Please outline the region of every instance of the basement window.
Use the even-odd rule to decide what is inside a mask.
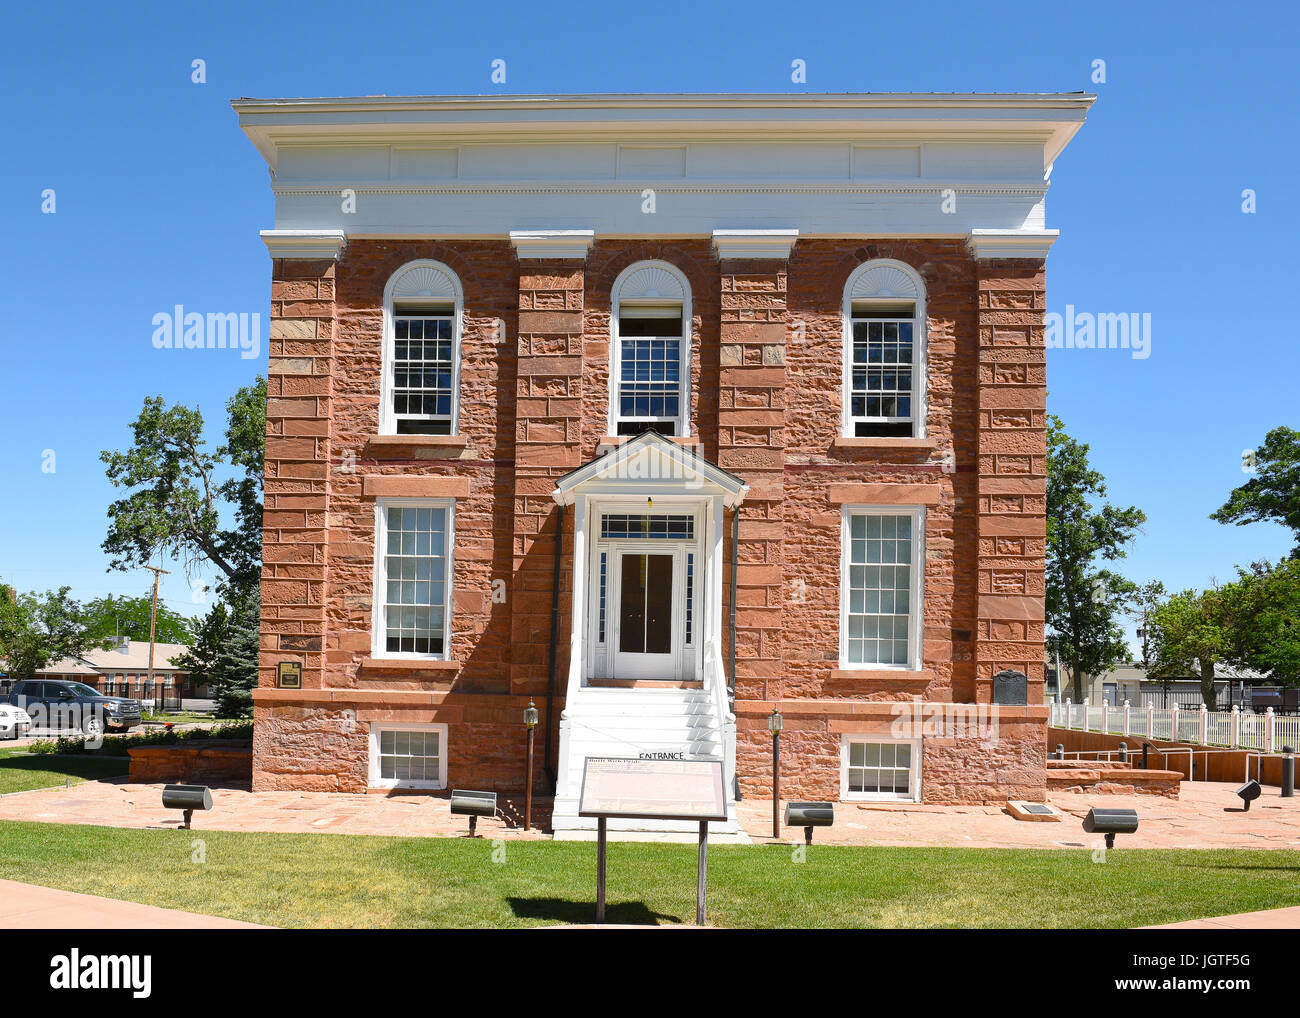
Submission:
[[[385,723],[371,725],[369,753],[369,787],[377,788],[444,789],[447,781],[447,726],[443,724],[401,724]]]
[[[846,734],[841,741],[841,799],[847,801],[919,801],[920,773],[920,742],[867,739]]]

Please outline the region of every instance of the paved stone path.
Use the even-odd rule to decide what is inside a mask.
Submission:
[[[195,813],[192,826],[198,830],[285,832],[320,832],[415,837],[462,836],[467,832],[468,818],[450,815],[448,799],[440,796],[289,792],[251,792],[244,788],[213,788],[213,811]],[[89,781],[65,787],[0,795],[0,820],[23,820],[132,828],[177,827],[181,825],[181,813],[161,807],[161,785],[130,784],[123,781]],[[484,837],[541,838],[550,823],[550,800],[535,800],[532,832],[522,831],[523,800],[502,796],[498,799],[504,817],[478,820],[477,833]]]
[[[1232,929],[1266,929],[1275,930],[1300,928],[1300,907],[1287,907],[1269,910],[1179,922],[1148,928],[1157,929],[1215,929],[1219,930]]]
[[[1152,795],[1114,795],[1099,793],[1052,793],[1050,801],[1063,815],[1060,822],[1034,822],[1015,820],[1000,806],[932,806],[913,804],[835,803],[835,826],[814,830],[814,843],[1005,848],[1092,848],[1103,843],[1100,837],[1083,833],[1082,820],[1091,807],[1134,808],[1139,814],[1139,832],[1117,837],[1116,848],[1253,848],[1294,849],[1300,847],[1300,797],[1281,799],[1276,788],[1267,788],[1248,813],[1241,812],[1235,783],[1183,782],[1179,800]],[[771,800],[745,800],[739,805],[742,823],[756,843],[771,843]],[[803,840],[802,829],[783,829],[781,841]]]
[[[249,923],[0,879],[0,929],[249,929],[268,928]]]
[[[1249,812],[1241,812],[1233,783],[1184,783],[1179,801],[1157,796],[1054,792],[1051,801],[1064,816],[1060,822],[1016,821],[999,806],[944,806],[836,803],[836,825],[815,831],[814,843],[969,847],[1092,848],[1099,839],[1082,832],[1082,818],[1091,806],[1132,807],[1140,814],[1139,832],[1119,838],[1116,848],[1296,848],[1300,846],[1300,798],[1282,799],[1268,787]],[[424,837],[464,835],[467,819],[450,815],[446,796],[397,796],[333,793],[267,792],[214,788],[214,810],[194,816],[195,829],[243,831],[326,832]],[[161,786],[97,780],[62,788],[0,795],[0,819],[89,824],[138,828],[179,826],[179,814],[161,807]],[[534,831],[522,831],[523,801],[502,796],[504,818],[479,821],[478,832],[485,837],[544,838],[552,803],[540,798],[534,802]],[[739,812],[742,825],[755,842],[771,841],[771,800],[743,800]],[[783,829],[781,841],[802,840],[802,830]]]

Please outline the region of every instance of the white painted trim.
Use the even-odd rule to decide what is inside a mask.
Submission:
[[[654,304],[681,304],[679,404],[680,415],[674,437],[690,437],[692,413],[691,355],[695,339],[691,288],[686,275],[671,263],[660,260],[646,260],[634,263],[623,270],[616,279],[611,289],[610,302],[609,390],[607,408],[607,436],[617,436],[620,353],[619,321],[621,308],[625,303],[631,306]],[[663,290],[649,290],[636,286],[638,274],[642,279],[655,278],[662,280]],[[668,285],[674,285],[678,288],[675,293]]]
[[[866,801],[920,802],[922,777],[922,739],[905,739],[869,734],[845,733],[841,736],[840,759],[840,800],[845,802]],[[912,788],[908,796],[878,793],[850,792],[848,780],[849,758],[849,745],[854,742],[873,744],[905,744],[911,746],[909,783]]]
[[[346,236],[343,230],[310,230],[268,229],[260,231],[260,236],[273,259],[290,259],[313,260],[326,259],[339,260],[346,245]]]
[[[448,756],[448,724],[442,723],[371,722],[369,728],[368,788],[402,788],[439,790],[447,788]],[[433,732],[439,734],[439,746],[438,761],[439,775],[437,781],[401,781],[397,779],[384,779],[380,777],[380,734],[385,731],[410,731]]]
[[[715,229],[712,233],[713,246],[719,259],[766,259],[787,260],[799,235],[798,228],[771,230],[745,229]]]
[[[1017,230],[973,229],[968,237],[967,245],[973,257],[980,260],[1004,258],[1019,258],[1046,259],[1051,247],[1059,237],[1059,230]]]
[[[618,552],[673,554],[675,587],[680,580],[680,598],[674,590],[673,621],[676,649],[673,678],[702,679],[704,654],[715,620],[704,617],[705,598],[712,596],[705,579],[706,569],[713,569],[716,561],[709,542],[710,506],[721,498],[704,493],[683,493],[679,485],[675,493],[653,496],[653,508],[647,508],[644,494],[593,496],[587,501],[586,522],[589,532],[585,580],[591,593],[574,606],[575,629],[581,626],[588,650],[580,678],[635,678],[644,676],[616,674],[614,669],[618,628],[615,622],[621,578],[614,578]],[[610,513],[690,515],[694,520],[694,539],[601,538],[601,515]],[[689,552],[696,556],[694,575],[694,628],[692,644],[685,644],[685,555]],[[599,555],[607,552],[606,642],[599,644]],[[575,575],[580,563],[575,557]]]
[[[839,668],[846,670],[916,672],[922,670],[924,622],[924,576],[926,537],[925,531],[926,513],[924,506],[843,505],[841,509],[839,645]],[[911,580],[908,634],[908,661],[906,665],[854,662],[849,662],[847,656],[848,639],[850,544],[850,518],[854,515],[911,516],[912,540]]]
[[[453,586],[455,539],[455,499],[443,498],[412,498],[380,497],[375,499],[374,559],[372,577],[371,640],[371,657],[378,659],[427,660],[451,660],[454,593]],[[443,508],[447,509],[444,590],[444,646],[441,654],[425,654],[406,652],[391,652],[386,649],[386,629],[383,611],[386,595],[387,578],[384,561],[387,543],[386,512],[387,508]]]
[[[669,499],[687,492],[722,496],[726,505],[732,507],[742,502],[749,488],[743,481],[681,445],[654,432],[647,432],[617,446],[611,451],[592,460],[559,479],[551,496],[560,504],[571,504],[582,493],[609,497],[630,496],[643,501],[646,497]],[[669,461],[667,470],[654,470],[629,462],[639,459],[647,460],[653,454]]]
[[[536,259],[585,259],[594,241],[595,234],[594,230],[511,230],[509,235],[519,260]]]
[[[396,417],[393,410],[394,305],[398,301],[397,288],[416,274],[424,274],[430,285],[425,291],[401,295],[400,301],[407,304],[434,303],[452,303],[454,307],[452,337],[452,399],[450,435],[459,436],[459,420],[464,302],[463,287],[456,273],[445,264],[431,259],[417,259],[400,267],[387,281],[383,297],[381,391],[378,426],[380,435],[396,435]]]
[[[915,303],[912,384],[912,438],[926,438],[928,423],[928,321],[925,283],[919,273],[907,263],[893,259],[873,259],[859,265],[846,280],[842,309],[842,342],[841,383],[842,413],[841,432],[843,437],[855,437],[855,418],[851,416],[853,330],[852,325],[854,303],[869,304],[874,300],[885,301],[909,300]],[[867,292],[860,284],[874,275],[889,289],[907,290],[904,280],[911,285],[910,292],[888,293],[874,286],[866,287],[876,292]],[[880,275],[882,269],[889,270],[890,275]]]

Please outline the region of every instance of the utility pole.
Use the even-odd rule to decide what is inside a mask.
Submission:
[[[146,566],[144,568],[151,570],[154,574],[151,613],[150,638],[148,669],[148,679],[149,687],[153,690],[154,674],[154,652],[156,621],[156,614],[160,574],[168,574],[170,572],[160,567]],[[155,688],[155,705],[157,708],[157,692]]]

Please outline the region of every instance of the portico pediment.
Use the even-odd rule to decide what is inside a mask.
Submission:
[[[692,495],[720,497],[728,508],[741,504],[749,488],[743,479],[715,465],[696,453],[656,433],[647,431],[607,453],[597,457],[560,478],[552,494],[557,503],[570,506],[577,495],[629,495],[643,497]]]

